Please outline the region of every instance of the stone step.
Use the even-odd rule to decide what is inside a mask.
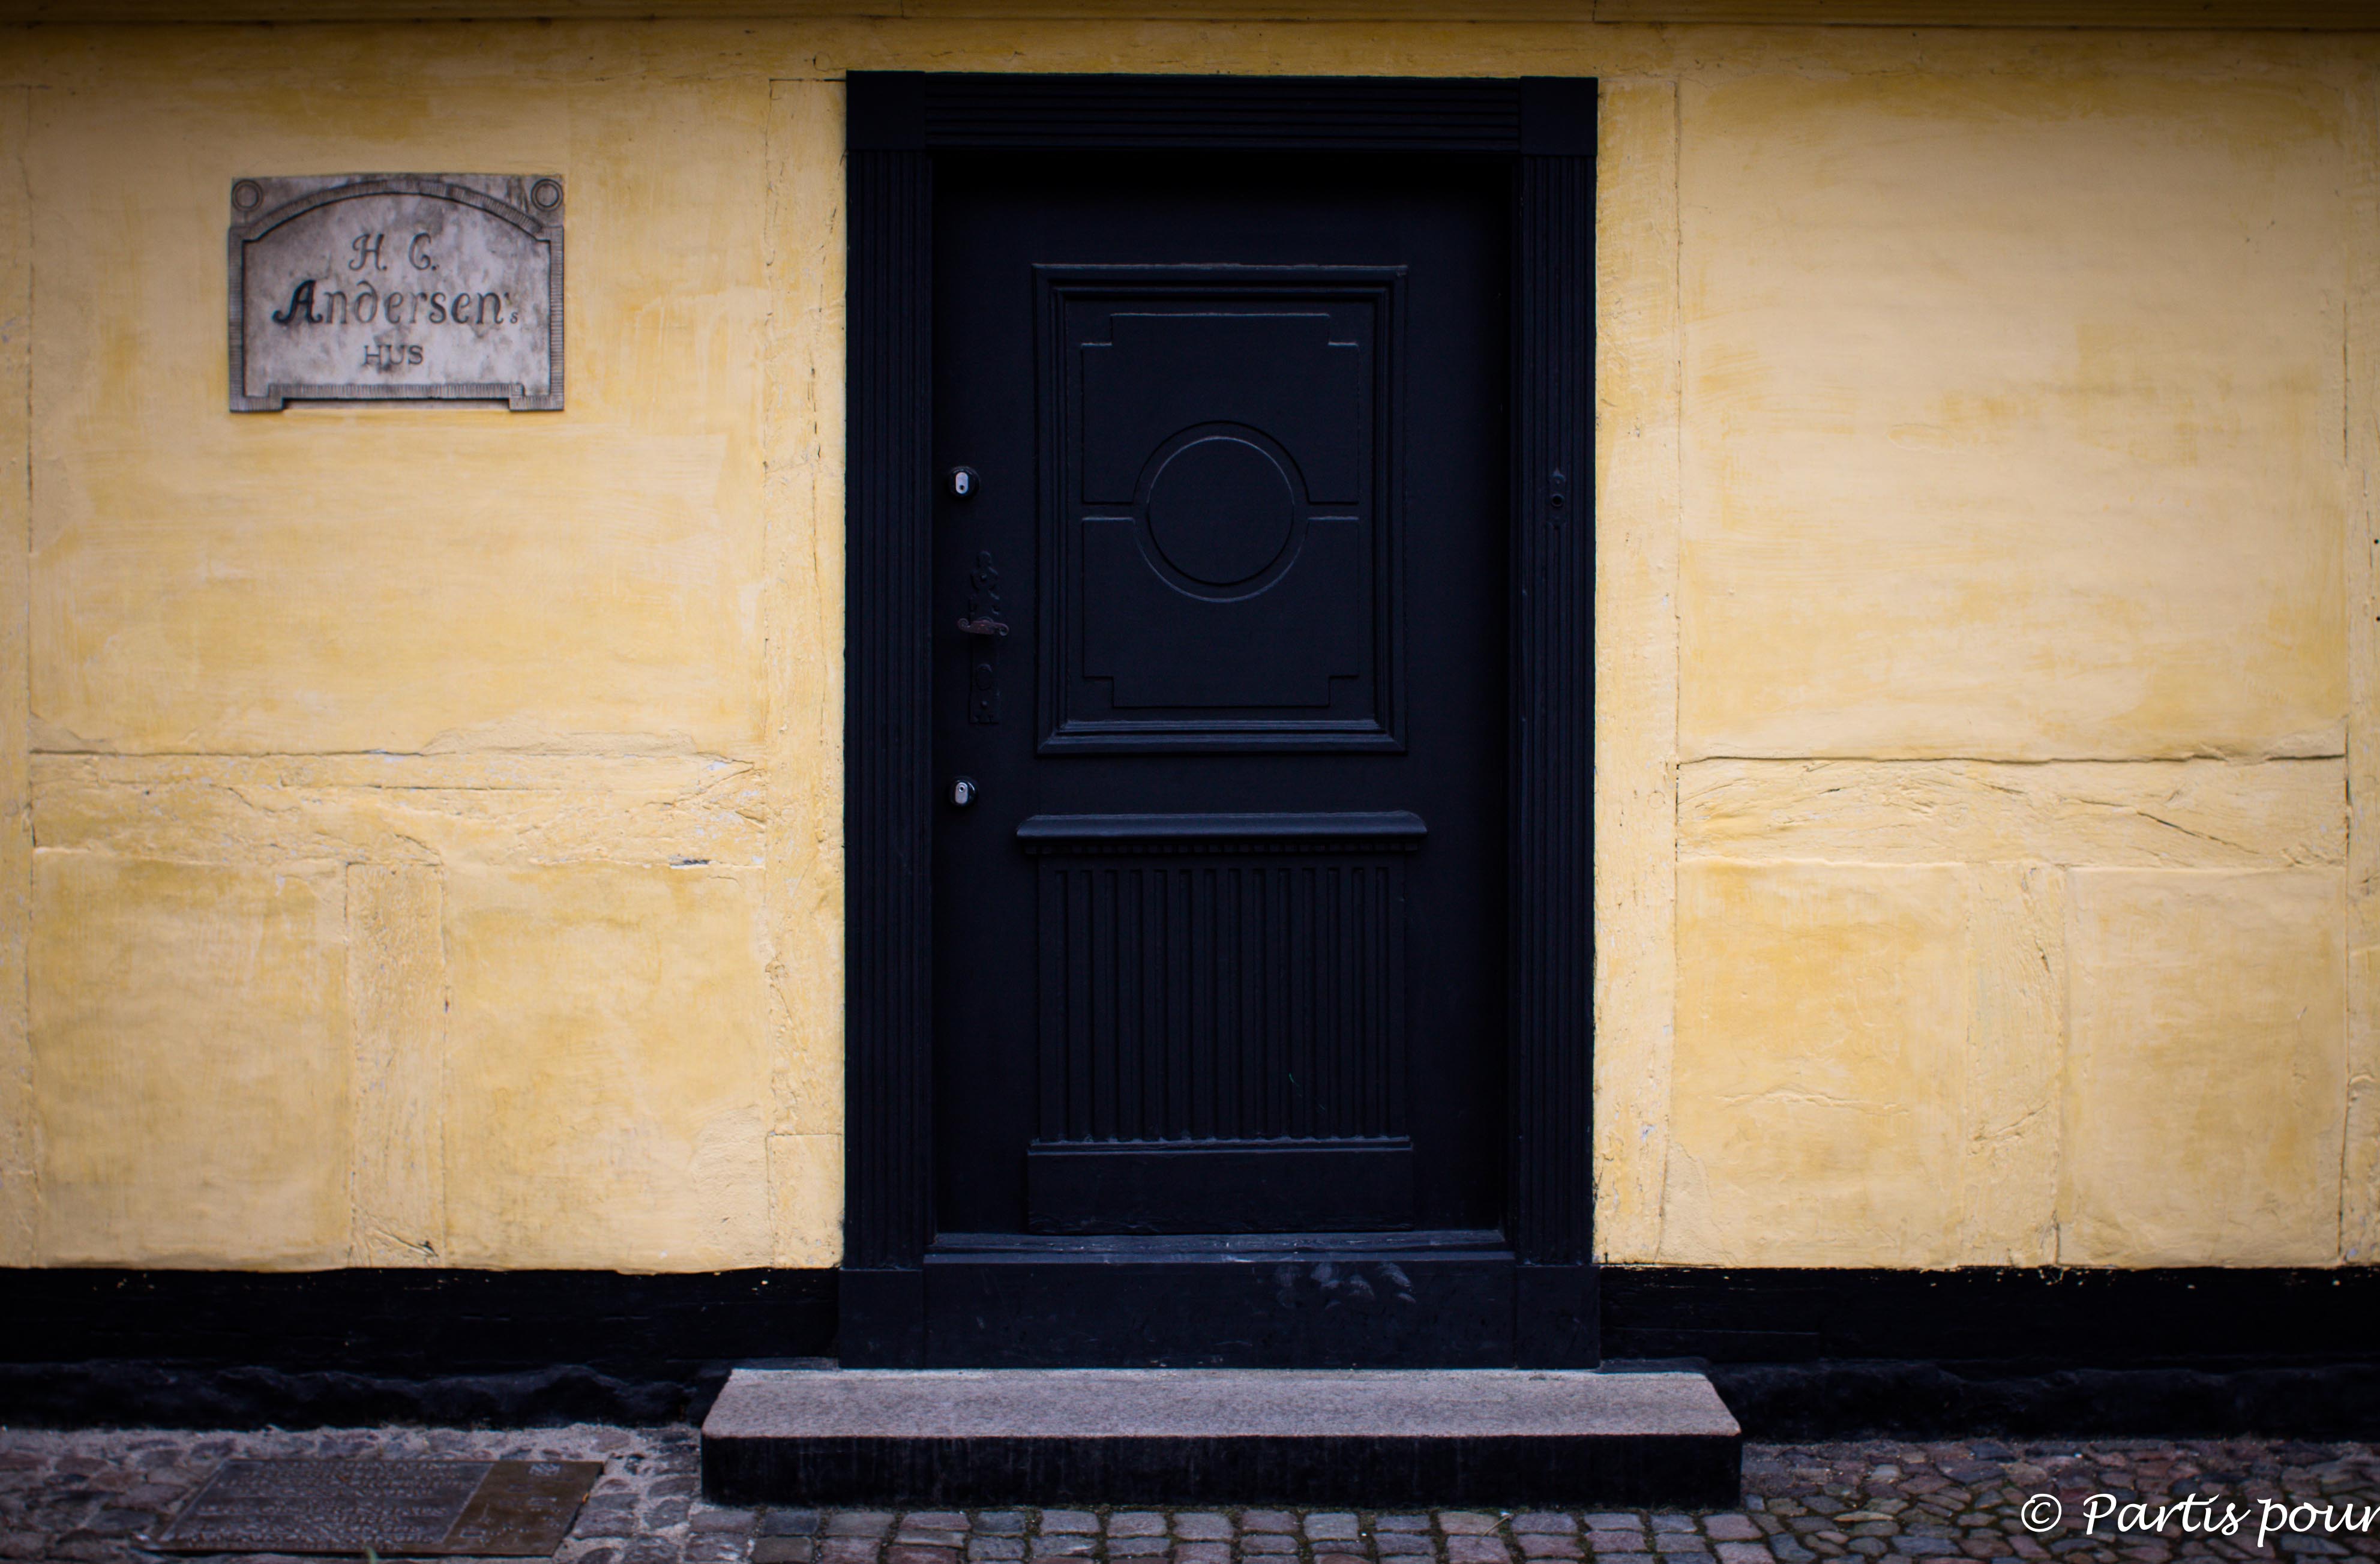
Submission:
[[[1324,1504],[1365,1508],[1436,1504],[1729,1508],[1740,1500],[1741,1428],[1701,1373],[1621,1373],[1544,1370],[879,1370],[737,1368],[703,1424],[705,1491],[719,1503],[880,1505]]]

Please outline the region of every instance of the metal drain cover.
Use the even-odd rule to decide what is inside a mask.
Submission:
[[[550,1557],[555,1552],[604,1465],[601,1461],[412,1461],[368,1459],[234,1460],[223,1463],[151,1546],[164,1551],[206,1552],[359,1553],[365,1546],[389,1556]]]

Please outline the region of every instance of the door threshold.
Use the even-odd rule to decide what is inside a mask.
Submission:
[[[940,1261],[1111,1256],[1123,1261],[1181,1258],[1308,1258],[1319,1255],[1423,1254],[1456,1255],[1511,1263],[1513,1254],[1503,1234],[1496,1230],[1406,1230],[1376,1231],[1219,1234],[1076,1234],[943,1233],[925,1252],[929,1267]]]
[[[1495,1232],[1117,1236],[946,1235],[926,1252],[922,1273],[923,1364],[956,1367],[1426,1368],[1500,1366],[1521,1362],[1515,1344],[1516,1299],[1524,1293],[1513,1253]]]

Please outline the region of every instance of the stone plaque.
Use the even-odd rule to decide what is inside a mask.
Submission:
[[[150,1547],[176,1552],[359,1553],[365,1546],[389,1556],[551,1557],[564,1540],[581,1503],[603,1470],[601,1462],[499,1461],[463,1461],[355,1460],[235,1460],[224,1463]]]
[[[228,243],[231,410],[277,411],[289,400],[504,400],[515,410],[563,407],[563,185],[556,176],[459,175],[375,175],[327,177],[242,178],[232,185]]]

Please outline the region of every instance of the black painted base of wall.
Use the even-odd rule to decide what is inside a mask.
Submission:
[[[1603,1267],[1601,1312],[1606,1359],[1684,1359],[1706,1369],[1749,1438],[1788,1440],[1859,1436],[2205,1436],[2253,1433],[2297,1437],[2380,1437],[2380,1268],[2160,1268],[2156,1271],[2056,1271],[2052,1268],[1962,1268],[1957,1271],[1767,1271],[1690,1267]]]
[[[1779,1442],[1874,1437],[2235,1437],[2380,1439],[2380,1366],[2368,1362],[2268,1367],[2027,1370],[2023,1364],[1820,1361],[1796,1364],[1707,1364],[1713,1381],[1752,1441]],[[638,1425],[699,1423],[725,1378],[727,1363],[706,1364],[677,1378],[638,1379],[568,1364],[514,1374],[406,1377],[176,1362],[107,1360],[76,1364],[0,1364],[0,1425],[49,1427],[147,1426],[189,1428],[311,1427],[389,1424],[513,1428],[584,1422]]]
[[[1681,1359],[1706,1369],[1751,1438],[1772,1441],[1881,1435],[1947,1437],[1961,1435],[2203,1437],[2257,1434],[2277,1437],[2380,1438],[2380,1268],[2113,1270],[1972,1268],[1936,1272],[1624,1267],[1601,1270],[1603,1347],[1608,1359]]]
[[[1716,1363],[1808,1363],[1819,1360],[1992,1361],[2107,1367],[2225,1361],[2240,1363],[2380,1361],[2380,1267],[2088,1269],[1974,1267],[1943,1270],[1734,1268],[1628,1266],[1601,1268],[1602,1351],[1606,1358],[1702,1357]]]
[[[1751,1439],[2001,1434],[2024,1436],[2214,1435],[2380,1438],[2380,1269],[2107,1271],[1986,1269],[1916,1272],[1603,1267],[1599,1315],[1606,1359],[1682,1360],[1706,1368]],[[608,1273],[359,1270],[295,1274],[0,1269],[0,1423],[55,1425],[296,1426],[391,1422],[516,1425],[589,1419],[633,1424],[698,1419],[733,1364],[834,1354],[839,1276],[823,1270],[630,1277]]]
[[[2370,1361],[2273,1366],[2080,1368],[2007,1363],[1912,1363],[1872,1360],[1824,1360],[1794,1364],[1711,1364],[1706,1372],[1750,1438],[1770,1443],[1881,1436],[1939,1439],[1989,1434],[2022,1437],[2222,1437],[2250,1435],[2304,1439],[2380,1439],[2380,1364]]]
[[[447,1271],[360,1268],[312,1273],[0,1269],[0,1421],[21,1425],[235,1427],[385,1423],[527,1425],[584,1420],[648,1424],[698,1420],[734,1364],[762,1358],[824,1357],[832,1353],[837,1276],[830,1270],[641,1276],[571,1271]]]
[[[390,1424],[449,1426],[547,1426],[574,1422],[639,1425],[698,1422],[726,1379],[726,1364],[705,1365],[677,1378],[626,1378],[580,1365],[561,1365],[517,1373],[412,1378],[333,1371],[292,1372],[261,1365],[222,1365],[135,1360],[103,1360],[78,1364],[0,1364],[0,1424],[50,1427],[142,1426],[219,1429],[346,1426]]]

